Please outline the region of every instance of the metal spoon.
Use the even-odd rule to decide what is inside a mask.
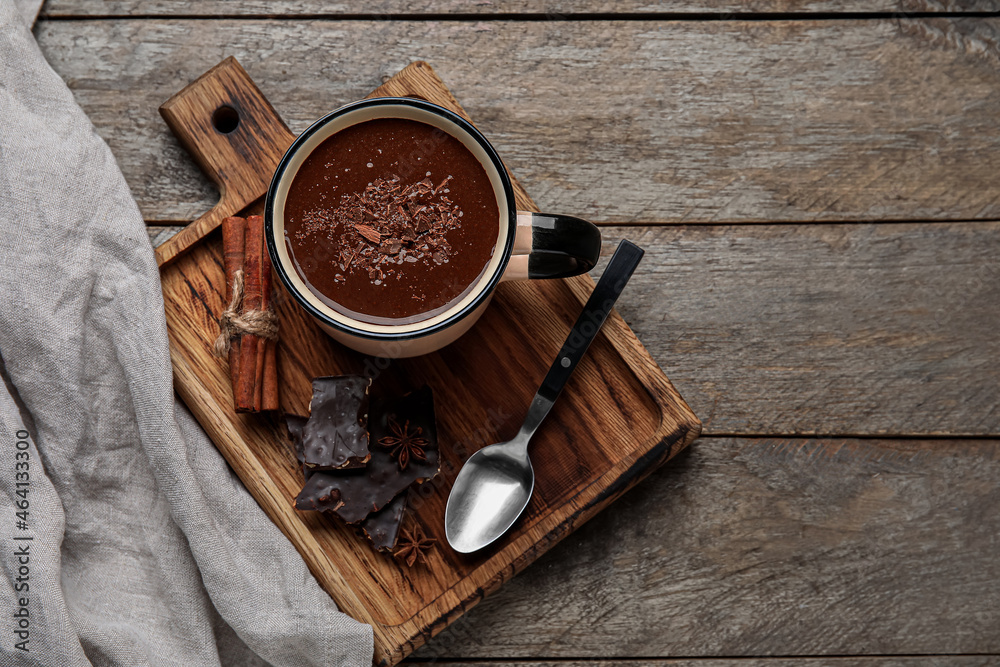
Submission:
[[[626,240],[622,240],[534,398],[519,433],[514,439],[482,448],[470,457],[458,474],[449,496],[445,513],[445,529],[448,542],[457,552],[468,553],[484,548],[499,538],[510,528],[526,507],[533,491],[534,475],[528,454],[528,444],[601,327],[644,254],[642,249]]]

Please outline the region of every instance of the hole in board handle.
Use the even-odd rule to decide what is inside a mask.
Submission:
[[[236,130],[240,123],[240,117],[238,112],[232,106],[224,105],[216,109],[212,116],[212,124],[217,131],[223,134],[228,134]]]

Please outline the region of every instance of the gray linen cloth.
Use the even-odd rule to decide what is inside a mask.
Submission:
[[[343,615],[315,581],[297,552],[253,500],[173,392],[159,277],[142,219],[114,159],[62,81],[47,65],[17,4],[0,0],[0,353],[7,372],[0,386],[0,589],[0,665],[371,665],[372,629]]]

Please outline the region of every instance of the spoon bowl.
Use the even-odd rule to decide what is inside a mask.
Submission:
[[[491,445],[479,450],[466,462],[455,481],[447,503],[445,528],[447,541],[458,552],[469,553],[483,548],[505,533],[518,518],[529,502],[534,482],[533,470],[527,454],[527,443],[519,439]]]

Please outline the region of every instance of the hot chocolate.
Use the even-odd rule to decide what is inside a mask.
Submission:
[[[430,125],[407,119],[374,119],[353,125],[324,140],[303,162],[290,187],[284,209],[285,243],[297,273],[319,299],[334,309],[358,321],[375,324],[401,324],[424,321],[444,311],[468,293],[478,281],[494,253],[500,226],[498,205],[489,177],[480,162],[459,140]]]

